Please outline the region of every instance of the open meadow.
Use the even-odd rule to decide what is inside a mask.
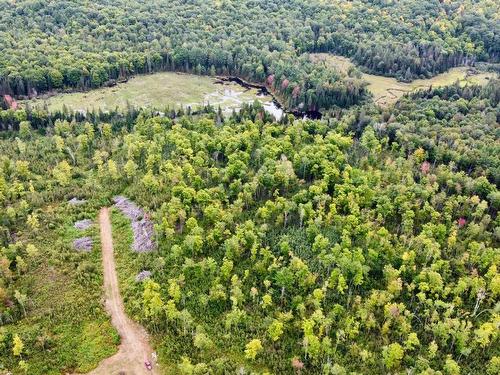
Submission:
[[[216,79],[212,77],[170,72],[162,72],[157,74],[135,76],[127,82],[118,84],[112,87],[105,87],[85,92],[63,93],[52,95],[45,95],[27,102],[32,106],[47,106],[50,111],[61,110],[65,105],[68,110],[78,111],[103,110],[126,109],[128,105],[140,108],[145,107],[161,109],[167,108],[174,109],[190,106],[194,109],[200,106],[210,104],[214,106],[221,106],[224,112],[228,113],[241,107],[242,103],[250,103],[257,99],[257,89],[248,90],[235,83],[216,84]]]
[[[243,103],[251,103],[255,100],[261,101],[266,109],[279,118],[281,114],[277,113],[269,97],[258,96],[258,89],[247,89],[233,82],[226,82],[222,84],[212,77],[172,72],[162,72],[149,75],[140,75],[130,78],[128,82],[120,83],[112,87],[105,87],[83,92],[46,94],[35,99],[23,102],[24,106],[28,103],[32,106],[46,106],[51,111],[63,110],[64,106],[69,110],[80,111],[102,110],[106,111],[118,109],[123,110],[129,106],[138,108],[175,109],[190,107],[194,109],[208,104],[221,107],[224,113],[230,113],[234,110],[240,109]],[[386,106],[395,102],[406,93],[422,88],[427,88],[431,86],[444,86],[452,84],[458,80],[464,83],[474,83],[485,84],[495,73],[480,72],[472,75],[467,67],[457,67],[429,79],[417,79],[409,83],[401,82],[394,78],[370,74],[362,73],[362,79],[368,82],[368,89],[373,95],[374,102],[382,106]],[[346,74],[354,65],[348,58],[324,53],[310,54],[311,60],[315,63],[332,67]]]
[[[362,79],[368,82],[368,89],[373,95],[374,102],[382,106],[386,106],[390,104],[394,103],[406,93],[419,89],[425,88],[451,85],[458,80],[463,84],[486,84],[488,80],[494,77],[496,73],[488,72],[478,72],[472,75],[469,67],[454,67],[445,72],[428,79],[417,79],[408,83],[399,81],[395,78],[372,74],[362,73]],[[350,68],[355,66],[349,58],[325,53],[310,54],[311,60],[316,63],[321,64],[338,69],[342,73],[347,74]]]

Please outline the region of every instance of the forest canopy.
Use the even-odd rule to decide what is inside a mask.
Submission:
[[[0,141],[0,217],[3,248],[1,252],[3,305],[0,317],[9,324],[0,341],[0,354],[10,367],[20,366],[10,347],[12,340],[21,340],[26,349],[22,358],[36,374],[73,363],[53,354],[57,361],[44,363],[39,340],[53,337],[49,323],[43,336],[27,330],[19,332],[15,323],[32,312],[33,291],[29,286],[16,292],[38,257],[32,247],[40,230],[52,233],[55,222],[47,208],[61,205],[58,216],[73,194],[96,204],[109,204],[113,196],[124,193],[150,212],[157,233],[158,251],[151,255],[131,254],[128,223],[114,213],[115,240],[126,274],[123,286],[128,311],[148,328],[157,342],[161,361],[182,374],[235,372],[327,374],[364,373],[377,374],[414,372],[424,374],[495,373],[498,368],[499,218],[500,196],[496,186],[483,176],[485,165],[474,157],[468,160],[477,177],[468,175],[441,155],[438,147],[410,141],[445,119],[462,115],[461,121],[487,121],[492,105],[483,90],[472,90],[470,94],[420,93],[421,98],[405,99],[392,109],[353,109],[339,120],[272,122],[259,104],[248,106],[218,126],[215,114],[170,118],[143,111],[127,121],[111,124],[55,120],[55,125],[36,132],[26,120],[13,136]],[[91,262],[98,253],[74,255],[64,244],[60,252],[44,252],[47,262],[87,262],[87,268],[78,267],[78,278],[92,284],[100,274]],[[417,132],[411,123],[425,115],[428,125]],[[47,345],[55,350],[64,344],[54,337]],[[442,110],[432,119],[429,112],[437,103]],[[136,282],[133,275],[150,274],[143,282]],[[395,123],[395,118],[403,126],[392,135]],[[77,217],[73,208],[63,216]],[[380,126],[385,118],[387,130]]]
[[[119,349],[120,337],[105,309],[99,212],[111,213],[109,246],[102,246],[116,263],[118,299],[129,318],[146,329],[163,373],[184,375],[269,374],[381,374],[450,375],[500,373],[500,159],[500,80],[491,76],[481,86],[458,81],[449,87],[427,87],[407,94],[383,108],[372,101],[359,70],[408,80],[430,77],[458,65],[498,66],[500,55],[498,0],[355,0],[351,1],[293,0],[87,0],[0,0],[0,133],[0,372],[38,375],[88,372]],[[55,91],[88,90],[158,70],[232,76],[265,86],[290,110],[277,120],[258,100],[228,114],[210,104],[200,107],[101,109],[55,111],[12,101]],[[345,55],[357,64],[342,71],[333,65],[313,63],[312,52]],[[324,113],[320,121],[292,114],[320,110]]]
[[[492,0],[439,2],[435,0],[413,1],[305,1],[301,0],[187,1],[86,1],[62,1],[20,0],[13,2],[4,1],[0,13],[0,43],[3,52],[0,58],[0,87],[2,92],[19,95],[32,95],[52,89],[97,87],[130,75],[165,70],[185,71],[200,74],[216,74],[235,75],[267,85],[292,108],[300,105],[309,110],[339,106],[344,107],[359,103],[366,94],[363,82],[353,76],[345,76],[334,69],[314,66],[304,54],[312,52],[329,52],[351,57],[362,69],[379,74],[393,76],[403,80],[432,76],[451,67],[482,61],[498,62],[500,55],[499,22],[495,17],[500,11],[498,2]]]

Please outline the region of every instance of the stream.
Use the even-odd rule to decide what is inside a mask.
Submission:
[[[318,111],[287,110],[284,105],[280,103],[278,99],[268,90],[266,86],[248,82],[238,77],[230,76],[218,76],[217,79],[216,84],[223,84],[227,82],[235,83],[248,90],[253,89],[257,89],[258,91],[255,97],[257,99],[261,102],[264,108],[267,112],[275,117],[278,122],[286,114],[291,114],[300,119],[322,119],[322,114]]]

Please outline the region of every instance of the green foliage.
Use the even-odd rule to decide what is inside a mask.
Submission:
[[[118,3],[99,3],[94,1],[78,4],[56,1],[48,8],[42,7],[36,0],[6,3],[0,14],[0,42],[5,48],[0,61],[0,75],[5,89],[21,96],[63,87],[92,88],[115,82],[130,75],[165,70],[187,71],[199,74],[215,74],[236,75],[266,84],[293,108],[315,109],[356,104],[366,96],[364,85],[353,73],[350,78],[338,70],[312,63],[306,53],[311,52],[338,53],[352,58],[365,69],[407,81],[417,77],[426,77],[475,59],[498,61],[498,23],[494,16],[498,11],[498,3],[489,1],[459,2],[412,1],[408,2],[378,1],[367,4],[363,1],[342,2],[270,0],[227,2],[150,1],[146,4],[138,0]]]
[[[115,124],[110,127],[74,122],[71,126],[61,123],[43,135],[34,129],[26,139],[0,138],[0,259],[2,323],[8,323],[0,341],[0,356],[7,367],[20,371],[20,359],[36,374],[69,369],[89,369],[117,343],[100,304],[102,282],[98,251],[82,254],[70,250],[71,241],[82,234],[71,226],[76,220],[95,216],[97,207],[110,204],[111,196],[124,194],[145,209],[155,226],[158,251],[141,255],[130,251],[132,236],[129,220],[113,210],[113,234],[120,284],[129,316],[143,323],[150,332],[162,363],[171,365],[172,373],[200,374],[213,373],[373,373],[403,372],[426,373],[478,373],[495,370],[498,344],[498,215],[494,198],[498,188],[472,158],[470,176],[447,159],[433,159],[434,151],[424,145],[407,146],[402,129],[395,136],[380,124],[394,124],[390,118],[399,116],[401,128],[412,125],[412,102],[444,101],[461,113],[482,95],[478,90],[469,101],[411,97],[384,112],[368,106],[339,114],[339,119],[300,120],[279,124],[249,116],[253,108],[219,124],[211,116],[189,116],[171,119],[142,112],[131,126]],[[25,346],[22,356],[12,355],[13,335],[18,334]],[[87,198],[90,206],[69,207],[64,201],[75,196]],[[454,125],[443,106],[442,114],[418,113],[427,119],[443,115],[442,124]],[[152,272],[149,279],[138,282],[135,275],[144,270]],[[415,136],[421,142],[437,139],[431,134]],[[88,234],[98,243],[94,227]],[[488,119],[478,115],[479,127]],[[484,101],[484,113],[493,108]]]
[[[246,344],[245,349],[245,357],[248,359],[255,359],[259,352],[262,351],[263,347],[262,348],[261,340],[257,339],[252,340]]]
[[[53,170],[53,175],[56,180],[61,186],[65,186],[69,185],[71,177],[71,167],[67,161],[63,159]]]
[[[20,335],[15,334],[13,340],[13,344],[12,351],[14,356],[21,356],[24,346],[24,345],[22,341],[19,336]]]
[[[104,321],[102,322],[89,322],[85,324],[79,337],[79,344],[76,353],[76,361],[78,364],[78,371],[82,373],[92,370],[103,358],[106,358],[114,354],[116,350],[116,345],[119,344],[120,338],[108,321]]]
[[[450,358],[449,358],[447,359],[446,359],[444,367],[445,373],[451,375],[459,375],[460,373],[460,367],[457,363],[457,362]]]
[[[29,121],[22,121],[19,125],[19,134],[22,139],[27,139],[30,135],[32,130],[31,125]]]
[[[284,324],[280,321],[279,320],[275,320],[269,325],[268,330],[269,335],[272,340],[273,341],[277,341],[282,336]]]
[[[393,343],[383,348],[383,357],[385,365],[390,369],[397,368],[400,364],[401,360],[402,360],[404,355],[404,351],[400,344],[396,343]]]
[[[83,234],[72,226],[78,220],[95,216],[96,203],[88,203],[84,206],[72,207],[65,202],[63,188],[53,179],[48,165],[42,166],[36,152],[41,152],[50,159],[49,154],[58,155],[58,151],[52,147],[52,139],[39,149],[32,149],[22,156],[10,153],[10,149],[5,142],[0,142],[4,155],[15,155],[10,166],[20,166],[16,157],[29,159],[29,180],[14,172],[8,175],[9,191],[1,202],[0,217],[0,297],[1,301],[0,314],[0,361],[4,367],[16,373],[41,374],[53,373],[71,369],[78,372],[90,371],[103,359],[115,353],[119,338],[111,325],[101,303],[101,288],[100,256],[98,251],[87,254],[78,254],[71,247],[73,240]],[[81,181],[71,178],[67,185],[77,194]],[[15,229],[17,234],[15,242],[3,234]],[[0,174],[4,175],[8,167],[2,158]],[[91,228],[85,234],[97,238],[96,228]],[[6,215],[5,206],[12,207],[13,214]],[[32,137],[36,139],[37,135],[33,132]],[[45,152],[44,147],[51,151]]]
[[[499,151],[497,128],[498,124],[496,107],[500,96],[500,80],[490,80],[486,87],[472,86],[461,87],[457,85],[424,91],[403,100],[383,115],[382,121],[378,128],[382,137],[388,136],[405,154],[414,153],[416,163],[427,161],[433,164],[448,164],[452,162],[451,166],[475,177],[474,186],[476,193],[483,198],[490,196],[491,201],[496,201],[495,194],[491,191],[487,179],[498,184],[500,180],[500,163],[497,156]],[[422,173],[428,173],[426,169],[422,169]]]

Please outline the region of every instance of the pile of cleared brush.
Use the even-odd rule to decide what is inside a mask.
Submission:
[[[86,203],[86,200],[82,200],[75,197],[70,200],[67,202],[71,205],[81,205]]]
[[[81,230],[85,230],[91,227],[93,223],[93,221],[89,219],[85,219],[83,220],[77,221],[74,225],[75,228]]]
[[[73,246],[77,251],[86,252],[90,252],[92,249],[93,241],[91,237],[83,237],[77,239],[73,241]]]
[[[141,282],[151,277],[152,275],[151,271],[145,270],[142,271],[136,275],[135,281],[137,282]]]
[[[118,196],[114,198],[115,205],[124,215],[130,219],[133,233],[133,240],[132,249],[137,252],[147,252],[155,250],[156,246],[155,238],[154,225],[145,211],[127,198],[122,196]]]

